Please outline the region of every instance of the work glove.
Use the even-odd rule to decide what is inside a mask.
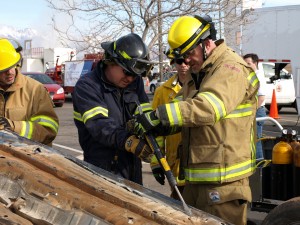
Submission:
[[[125,142],[125,147],[126,151],[130,152],[134,154],[142,160],[149,163],[153,153],[152,149],[141,139],[137,138],[135,135],[131,135]]]
[[[135,133],[140,136],[144,135],[146,132],[151,130],[160,124],[160,121],[158,117],[156,116],[155,111],[150,111],[152,112],[147,112],[143,114],[137,116],[135,122]]]
[[[134,134],[138,137],[140,138],[144,138],[144,133],[145,133],[142,128],[140,124],[138,123],[136,123],[136,119],[132,119],[126,122],[126,130],[130,133]]]
[[[129,133],[136,134],[135,131],[134,127],[135,125],[135,119],[132,119],[126,122],[126,129]]]
[[[150,165],[153,175],[157,182],[161,184],[162,185],[166,184],[165,183],[165,175],[163,170],[159,164],[155,155],[153,155],[151,159]]]
[[[0,130],[5,129],[13,130],[12,129],[12,127],[9,122],[7,118],[5,117],[0,116]]]

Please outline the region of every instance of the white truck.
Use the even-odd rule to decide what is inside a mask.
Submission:
[[[266,103],[270,105],[271,93],[275,90],[278,107],[287,106],[295,106],[300,116],[300,49],[299,41],[300,31],[299,21],[300,15],[300,5],[293,6],[288,6],[248,9],[244,10],[241,15],[241,24],[239,28],[241,35],[241,42],[235,46],[231,46],[242,55],[249,53],[256,53],[262,61],[260,65],[265,74],[269,89],[267,95]],[[274,159],[274,148],[276,143],[281,140],[281,137],[277,137],[273,141],[267,142],[262,139],[266,161],[264,163],[268,162],[270,166],[266,166],[263,164],[257,163],[259,170],[249,179],[254,179],[252,185],[258,185],[260,189],[259,200],[253,194],[253,200],[251,204],[251,211],[268,212],[267,216],[261,224],[266,225],[300,224],[300,197],[295,186],[299,181],[300,177],[295,175],[298,169],[296,165],[295,154],[296,150],[294,148],[294,157],[288,164],[284,164],[277,163]],[[280,173],[286,176],[293,174],[293,179],[283,179],[275,169],[284,167],[294,169]],[[274,195],[276,188],[283,187],[293,187],[294,191],[283,191],[280,189],[278,196]],[[280,194],[285,194],[288,193],[287,197],[281,198]],[[280,185],[275,185],[275,180],[280,180]],[[283,148],[279,150],[283,152],[287,149]],[[255,178],[259,178],[259,183]],[[270,146],[266,145],[270,142]],[[264,165],[260,168],[259,165]]]
[[[295,5],[293,6],[286,6],[262,8],[253,9],[243,12],[241,18],[244,22],[240,27],[242,34],[240,46],[235,46],[241,50],[242,50],[242,54],[250,53],[254,53],[258,54],[259,58],[270,63],[274,63],[274,67],[277,68],[273,73],[277,79],[273,82],[267,75],[267,81],[269,84],[270,89],[275,89],[277,102],[279,109],[283,106],[291,105],[295,107],[300,115],[300,61],[300,48],[299,43],[300,31],[299,27],[300,9],[300,5]],[[272,90],[269,90],[267,98],[267,104],[270,104]]]

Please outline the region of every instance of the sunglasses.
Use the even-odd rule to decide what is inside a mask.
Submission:
[[[179,65],[182,65],[183,63],[187,65],[187,62],[186,64],[185,59],[181,58],[179,59],[175,59],[175,63]]]

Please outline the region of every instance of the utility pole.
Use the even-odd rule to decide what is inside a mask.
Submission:
[[[158,37],[159,53],[159,72],[160,78],[162,81],[163,77],[163,54],[162,37],[162,27],[161,10],[161,0],[157,0],[158,14]]]

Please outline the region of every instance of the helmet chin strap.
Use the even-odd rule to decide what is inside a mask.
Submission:
[[[205,45],[204,41],[206,40],[201,40],[200,44],[201,43],[203,57],[203,61],[205,61],[207,58],[207,54]]]

